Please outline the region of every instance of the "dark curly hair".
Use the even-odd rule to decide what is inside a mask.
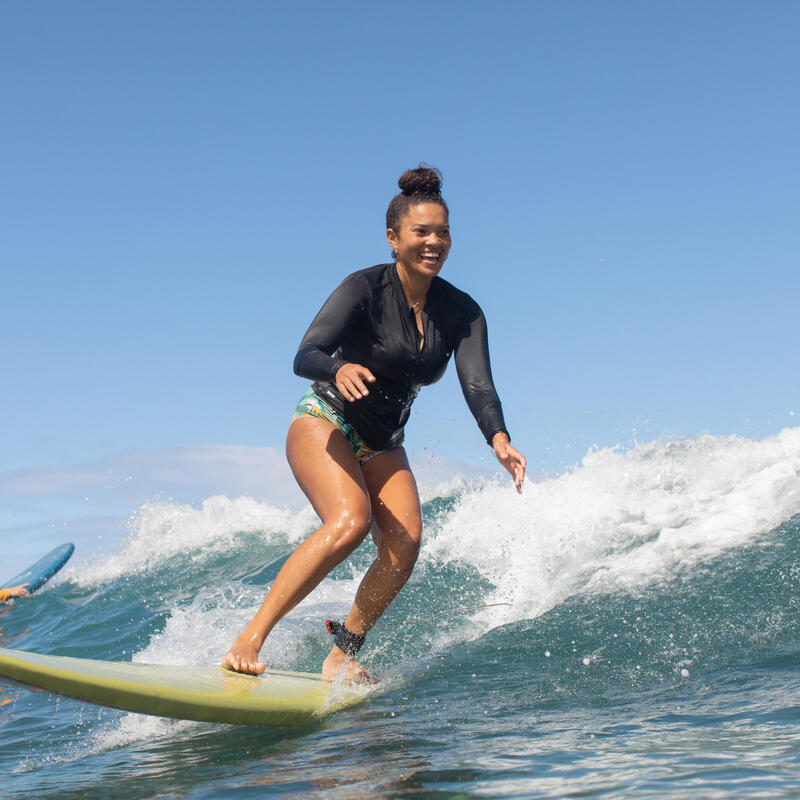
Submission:
[[[397,231],[399,224],[412,206],[424,203],[434,203],[443,207],[449,215],[449,209],[441,195],[442,175],[438,169],[421,163],[417,168],[405,171],[398,180],[398,185],[401,190],[390,202],[386,215],[386,228]]]

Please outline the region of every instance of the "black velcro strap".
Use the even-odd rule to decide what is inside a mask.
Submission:
[[[334,644],[347,655],[354,657],[365,643],[365,637],[355,634],[349,630],[341,623],[326,619],[325,624],[328,632],[336,637]]]

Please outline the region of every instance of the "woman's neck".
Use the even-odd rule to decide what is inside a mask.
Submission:
[[[424,276],[416,276],[412,274],[407,270],[400,261],[396,262],[397,273],[405,294],[407,303],[409,307],[416,311],[423,307],[432,281],[432,279]]]

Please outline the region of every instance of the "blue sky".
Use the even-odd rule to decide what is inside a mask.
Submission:
[[[443,170],[455,244],[442,275],[475,297],[488,315],[495,376],[513,437],[535,471],[556,472],[579,460],[589,447],[709,433],[759,438],[799,423],[800,381],[796,367],[800,188],[799,5],[794,2],[461,2],[351,3],[70,2],[6,3],[0,7],[0,159],[1,371],[0,532],[40,545],[63,517],[73,519],[92,484],[68,478],[90,472],[192,503],[214,491],[213,469],[193,489],[186,448],[224,448],[250,457],[279,458],[289,416],[305,384],[290,372],[295,348],[315,311],[346,273],[388,259],[382,220],[401,171],[424,160]],[[452,375],[420,395],[406,444],[420,458],[490,466],[490,457]],[[255,491],[251,477],[238,483],[222,470],[219,492]],[[185,479],[159,481],[159,464],[184,463]],[[116,502],[111,515],[133,513],[141,497],[132,491]],[[95,522],[110,505],[92,504]]]

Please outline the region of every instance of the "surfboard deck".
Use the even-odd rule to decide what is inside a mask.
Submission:
[[[74,544],[66,543],[52,550],[27,569],[0,585],[4,587],[10,587],[28,583],[28,592],[32,593],[36,591],[64,566],[71,556],[74,550]]]
[[[328,681],[315,674],[270,670],[262,676],[245,675],[210,666],[178,666],[105,661],[50,655],[0,648],[0,676],[30,687],[64,695],[88,702],[138,713],[209,722],[280,727],[307,725],[334,712],[353,705],[364,699],[366,693]]]

